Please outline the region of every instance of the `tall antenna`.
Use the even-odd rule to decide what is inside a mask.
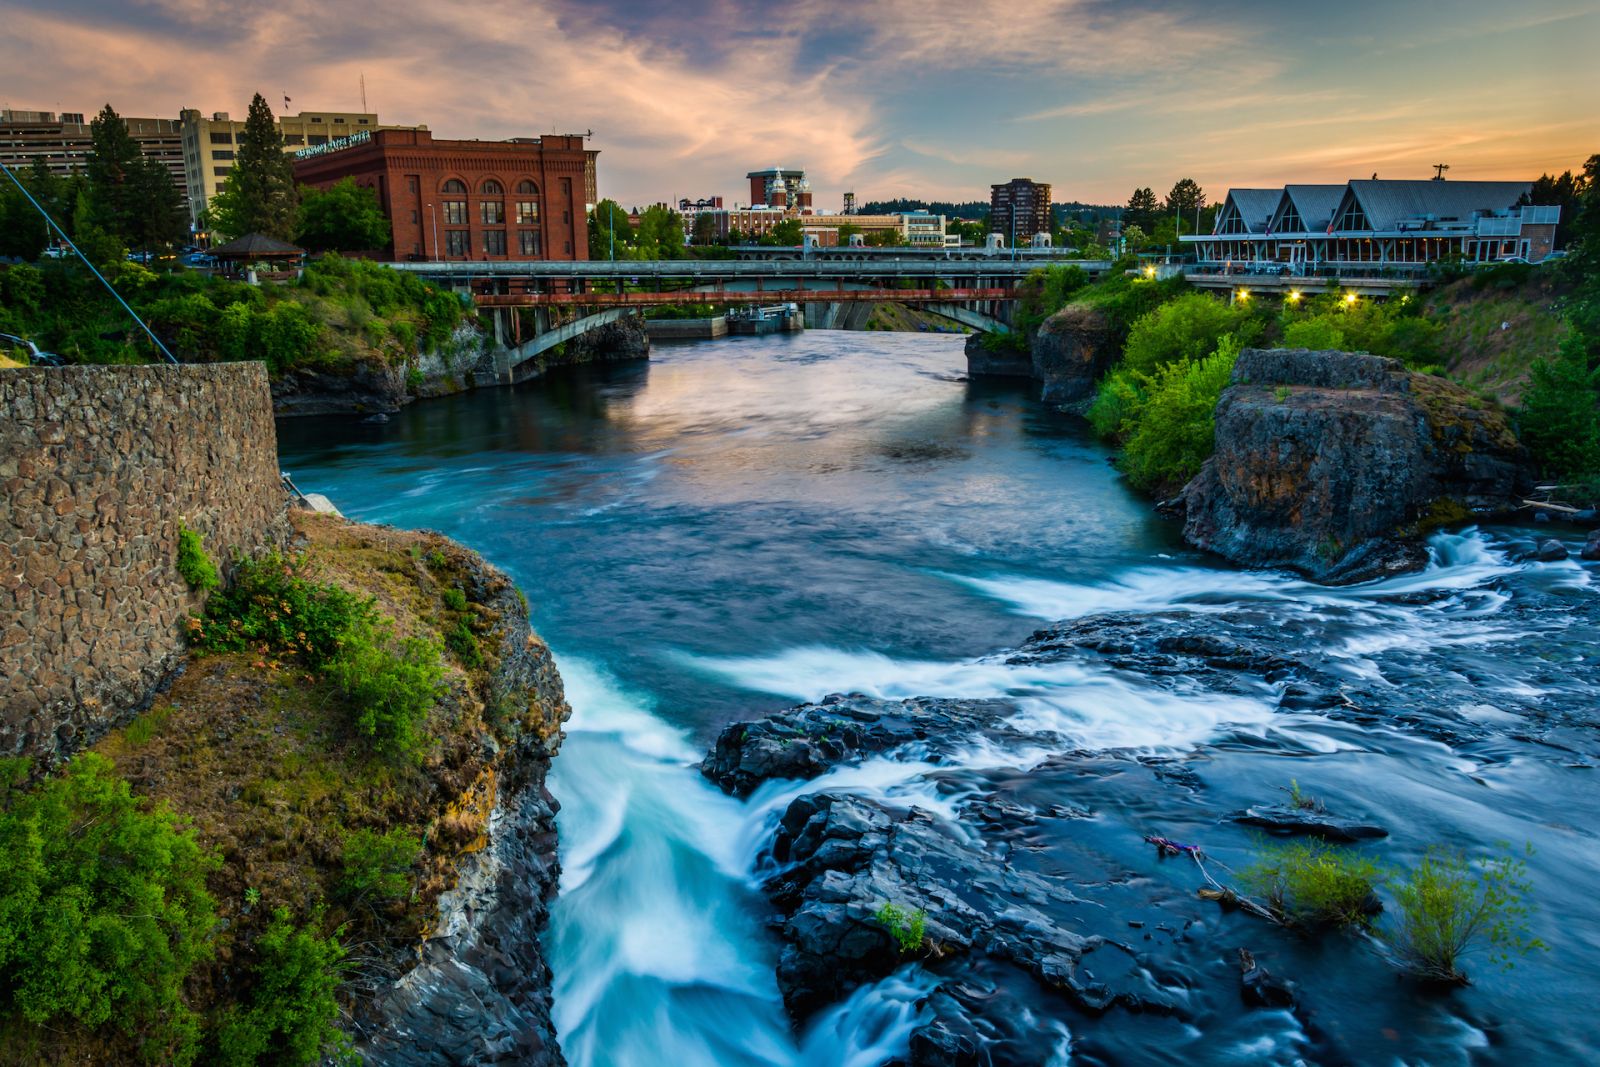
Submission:
[[[368,109],[366,91],[365,87],[364,72],[360,72],[360,85],[361,107],[363,113],[368,113]]]
[[[1435,178],[1432,180],[1441,181],[1445,180],[1444,176],[1444,172],[1451,168],[1447,164],[1440,163],[1433,165],[1436,172]]]

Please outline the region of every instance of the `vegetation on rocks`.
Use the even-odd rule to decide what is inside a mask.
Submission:
[[[1376,862],[1355,850],[1326,844],[1315,839],[1262,845],[1254,863],[1239,875],[1248,891],[1264,898],[1270,910],[1286,923],[1303,927],[1364,925],[1376,909],[1375,889],[1384,876]]]
[[[1435,846],[1394,890],[1397,920],[1383,935],[1404,968],[1424,980],[1457,983],[1467,980],[1460,961],[1474,949],[1487,948],[1491,962],[1509,970],[1519,956],[1548,947],[1531,934],[1528,923],[1532,910],[1525,861],[1507,856],[1472,861],[1459,851]]]
[[[925,944],[926,911],[921,909],[911,909],[886,901],[875,914],[874,918],[893,938],[899,952],[903,955],[920,951]]]
[[[220,577],[215,563],[205,550],[200,535],[183,524],[180,519],[178,534],[178,547],[175,565],[180,575],[193,590],[200,591],[210,591],[220,585]]]
[[[558,721],[561,709],[536,707],[525,694],[495,690],[505,626],[500,606],[515,603],[509,583],[439,536],[383,531],[301,513],[294,518],[303,554],[238,562],[234,584],[215,591],[191,627],[192,661],[150,708],[53,775],[29,786],[19,760],[0,766],[0,995],[0,1066],[53,1062],[306,1064],[344,1057],[340,1023],[368,993],[410,967],[464,856],[481,847],[496,793],[498,753],[511,751],[519,733]],[[411,747],[403,755],[362,730],[358,711],[381,717],[397,709],[387,693],[374,707],[330,679],[366,628],[387,629],[402,711],[427,701],[419,718],[404,718]],[[472,667],[439,658],[444,632],[465,616],[477,629],[481,661]],[[403,650],[422,645],[435,650],[421,682]]]

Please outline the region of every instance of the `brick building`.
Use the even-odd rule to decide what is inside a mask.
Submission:
[[[362,133],[296,154],[295,182],[323,189],[346,177],[374,191],[391,224],[392,238],[387,254],[396,260],[588,260],[586,207],[598,153],[585,148],[583,135],[556,135],[510,141],[436,140],[428,130],[390,130]]]
[[[1047,183],[1038,183],[1026,178],[1014,178],[1009,183],[991,185],[990,229],[1016,244],[1027,244],[1035,234],[1053,232],[1051,186]]]

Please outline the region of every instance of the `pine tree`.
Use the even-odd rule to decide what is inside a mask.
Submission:
[[[108,103],[91,123],[92,148],[86,166],[90,205],[89,222],[108,235],[129,244],[138,228],[136,194],[136,183],[143,159],[139,145],[132,137],[123,119]]]
[[[1137,227],[1147,234],[1154,230],[1157,219],[1158,201],[1151,187],[1136,188],[1131,196],[1122,218],[1124,232],[1133,227]]]
[[[293,238],[296,225],[297,200],[291,160],[285,155],[282,136],[265,100],[258,92],[250,104],[244,129],[240,136],[234,165],[221,190],[211,201],[214,227],[232,238],[259,233],[286,241]]]

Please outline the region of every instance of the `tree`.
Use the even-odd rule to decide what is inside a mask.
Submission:
[[[356,184],[353,178],[345,177],[326,190],[302,186],[296,242],[307,249],[318,251],[361,251],[385,249],[391,242],[391,228],[374,191]]]
[[[1521,439],[1547,477],[1582,479],[1600,470],[1600,417],[1596,411],[1595,374],[1589,369],[1579,336],[1569,337],[1553,360],[1535,360],[1530,369],[1530,383],[1523,396],[1517,421]]]
[[[692,243],[697,246],[707,246],[717,243],[717,229],[715,216],[708,212],[701,212],[696,217],[693,225],[692,236]]]
[[[31,261],[41,256],[47,242],[46,223],[22,193],[6,179],[0,187],[0,255]]]
[[[1158,212],[1158,201],[1151,187],[1136,188],[1130,198],[1122,217],[1124,232],[1135,226],[1146,234],[1155,228]]]
[[[801,221],[795,217],[778,222],[759,243],[764,245],[789,247],[801,245],[803,238],[803,233]]]
[[[250,105],[244,129],[240,136],[234,166],[211,205],[216,229],[233,238],[258,233],[288,241],[294,236],[297,201],[290,158],[285,155],[282,136],[265,100],[257,92]]]
[[[589,258],[598,260],[627,258],[627,250],[632,242],[633,234],[627,211],[615,201],[608,198],[600,201],[591,212],[589,220]]]
[[[180,240],[186,232],[186,223],[184,205],[169,171],[163,163],[142,155],[133,170],[129,191],[130,204],[134,213],[132,226],[125,235],[133,248],[146,249],[168,246]]]
[[[1561,208],[1555,238],[1557,248],[1567,247],[1570,239],[1572,224],[1581,208],[1587,184],[1585,173],[1581,171],[1576,177],[1569,169],[1558,177],[1545,174],[1534,182],[1531,192],[1518,199],[1520,204],[1555,206]]]
[[[641,259],[666,259],[681,258],[683,254],[683,232],[681,215],[662,205],[652,205],[640,214],[636,240],[637,250],[642,252]]]
[[[1200,186],[1192,178],[1183,178],[1174,185],[1165,200],[1164,209],[1165,216],[1177,218],[1177,233],[1196,232],[1197,219],[1200,212],[1206,205],[1206,198]]]
[[[142,167],[142,153],[119,114],[108,103],[90,124],[92,145],[86,166],[90,203],[89,222],[107,234],[129,243],[138,226],[137,185]]]

